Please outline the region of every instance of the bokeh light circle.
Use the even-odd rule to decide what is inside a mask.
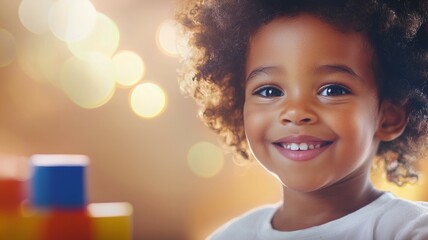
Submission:
[[[15,37],[8,31],[4,29],[0,28],[0,67],[4,67],[8,65],[15,59],[16,55],[16,46]]]
[[[107,56],[112,56],[117,49],[118,48],[120,36],[119,29],[114,21],[107,16],[101,13],[97,13],[97,19],[96,24],[92,32],[88,36],[83,39],[79,41],[71,42],[67,42],[67,45],[70,51],[76,56],[83,56],[90,52],[98,52],[103,54]]]
[[[24,27],[33,33],[38,34],[43,34],[49,32],[48,18],[49,12],[54,0],[22,0],[19,6],[19,10],[18,11],[20,20]]]
[[[61,40],[69,42],[73,42],[82,40],[90,34],[95,27],[97,18],[97,14],[96,10],[92,4],[89,0],[56,0],[51,7],[49,12],[48,21],[49,27],[52,32],[55,36]]]
[[[113,95],[115,90],[115,83],[113,75],[113,65],[111,61],[107,56],[97,53],[92,53],[83,58],[78,58],[74,56],[67,61],[65,63],[61,69],[60,78],[61,87],[70,99],[78,105],[84,108],[96,108],[108,102]]]
[[[168,56],[177,57],[188,58],[190,54],[189,39],[189,35],[184,32],[180,25],[176,22],[172,20],[164,20],[158,28],[156,38],[156,42],[161,51]]]
[[[113,60],[115,75],[116,82],[120,85],[125,87],[132,86],[139,82],[144,75],[145,71],[145,66],[143,61],[139,55],[131,51],[121,51],[114,55]]]
[[[187,158],[188,164],[193,173],[200,177],[207,178],[212,177],[219,173],[223,167],[224,163],[224,159],[222,150],[214,144],[207,142],[200,142],[193,145],[190,149],[188,153]]]
[[[159,27],[157,31],[157,38],[156,38],[158,46],[166,55],[173,56],[178,56],[179,53],[177,47],[178,36],[177,23],[172,20],[165,20]]]
[[[134,113],[141,117],[146,118],[152,118],[157,116],[162,113],[165,108],[166,104],[166,96],[163,90],[157,85],[153,83],[141,83],[134,88],[131,93],[130,98],[130,104],[132,109]]]

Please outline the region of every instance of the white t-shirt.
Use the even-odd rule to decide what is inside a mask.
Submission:
[[[312,227],[306,229],[293,231],[279,231],[272,228],[271,220],[279,205],[268,205],[253,210],[241,216],[231,220],[213,233],[208,239],[215,240],[219,239],[224,240],[243,239],[247,240],[262,239],[272,240],[281,239],[304,240],[315,239],[338,240],[350,239],[365,240],[375,239],[378,240],[428,240],[428,202],[415,202],[399,199],[391,193],[384,193],[380,197],[364,207],[343,217],[321,225]]]

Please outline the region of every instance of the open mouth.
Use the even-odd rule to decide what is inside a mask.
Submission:
[[[287,159],[300,162],[309,160],[317,158],[320,155],[334,143],[334,141],[324,140],[316,137],[308,136],[290,136],[279,140],[273,143],[273,144],[279,152],[281,154]]]
[[[324,141],[320,142],[310,142],[292,143],[293,142],[287,143],[280,142],[278,143],[273,143],[276,145],[285,149],[293,151],[304,151],[318,149],[329,145],[333,143],[332,141]]]
[[[274,142],[273,144],[279,152],[281,154],[287,159],[299,162],[306,161],[317,158],[320,155],[332,145],[335,141],[329,141],[318,139],[313,138],[311,139],[307,139],[306,141],[302,139],[283,139],[282,141]]]

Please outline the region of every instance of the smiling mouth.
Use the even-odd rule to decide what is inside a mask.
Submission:
[[[274,144],[287,150],[296,151],[305,151],[317,149],[327,146],[333,143],[332,141],[324,141],[322,142],[311,142],[305,143],[307,142],[295,143],[291,143],[293,142],[287,143],[274,143]]]
[[[272,143],[280,154],[288,160],[300,162],[315,159],[330,147],[336,140],[327,140],[322,138],[309,135],[289,135],[289,136],[279,139]]]

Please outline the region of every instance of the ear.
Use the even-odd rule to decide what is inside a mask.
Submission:
[[[407,124],[408,118],[407,113],[404,106],[400,105],[394,104],[390,101],[384,100],[381,104],[379,125],[375,135],[379,140],[384,141],[391,141],[399,137],[404,131]]]

